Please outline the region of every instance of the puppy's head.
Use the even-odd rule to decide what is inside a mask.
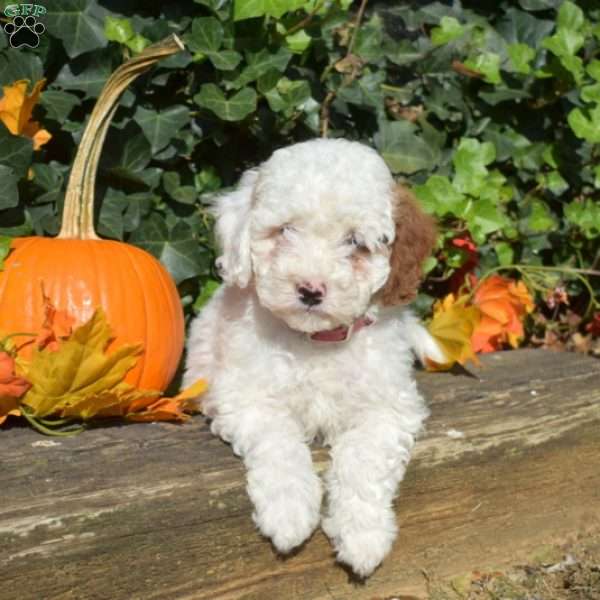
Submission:
[[[395,184],[386,164],[373,149],[355,142],[321,139],[294,145],[277,151],[257,169],[245,173],[237,190],[220,199],[218,206],[217,233],[223,252],[218,262],[226,284],[247,287],[252,281],[261,304],[295,330],[313,332],[350,324],[363,315],[374,302],[386,305],[406,303],[415,297],[421,274],[420,264],[429,253],[435,240],[433,223],[420,209],[408,191]]]

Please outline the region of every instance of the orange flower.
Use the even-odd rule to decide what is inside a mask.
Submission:
[[[20,415],[18,399],[25,394],[31,386],[29,382],[15,374],[15,362],[13,357],[8,353],[4,351],[0,351],[0,425],[4,422],[8,415]]]
[[[498,275],[493,275],[483,281],[474,294],[473,304],[481,311],[481,319],[471,338],[472,345],[474,352],[490,352],[500,349],[507,343],[514,348],[518,346],[520,339],[524,336],[523,319],[526,313],[530,313],[534,307],[534,303],[525,284],[521,281],[516,281],[504,278]]]
[[[27,95],[28,80],[21,80],[3,88],[4,95],[0,100],[0,119],[13,135],[25,135],[33,140],[34,150],[37,150],[51,139],[51,135],[48,131],[41,129],[39,123],[31,120],[33,108],[39,100],[42,88],[45,83],[45,78],[35,83],[31,94]]]

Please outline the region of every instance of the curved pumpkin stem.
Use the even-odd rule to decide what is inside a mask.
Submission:
[[[167,38],[146,48],[142,52],[119,67],[107,81],[96,103],[83,134],[72,168],[66,192],[61,230],[57,238],[78,239],[99,239],[94,229],[94,197],[96,173],[104,141],[113,116],[118,106],[117,101],[130,83],[161,59],[166,58],[183,50],[184,46],[178,37],[173,34]]]

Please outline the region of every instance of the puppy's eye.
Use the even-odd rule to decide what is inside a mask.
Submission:
[[[359,238],[356,233],[352,233],[345,239],[346,243],[353,246],[358,250],[368,252],[368,248]]]
[[[281,234],[289,233],[290,232],[295,231],[295,228],[290,224],[288,223],[281,225],[278,231]]]

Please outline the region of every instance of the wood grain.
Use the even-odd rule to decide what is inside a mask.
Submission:
[[[426,433],[419,442],[396,503],[401,532],[391,555],[369,580],[360,583],[335,562],[329,542],[320,530],[293,556],[281,559],[253,527],[242,465],[227,445],[212,437],[200,416],[184,426],[166,424],[105,426],[56,442],[18,425],[0,431],[0,600],[149,600],[154,599],[367,600],[405,593],[426,598],[426,576],[448,577],[475,569],[495,568],[524,560],[545,544],[600,527],[600,361],[571,354],[522,350],[486,356],[477,376],[419,373],[420,386],[433,409]],[[320,472],[327,466],[327,451],[316,447],[312,456]]]

